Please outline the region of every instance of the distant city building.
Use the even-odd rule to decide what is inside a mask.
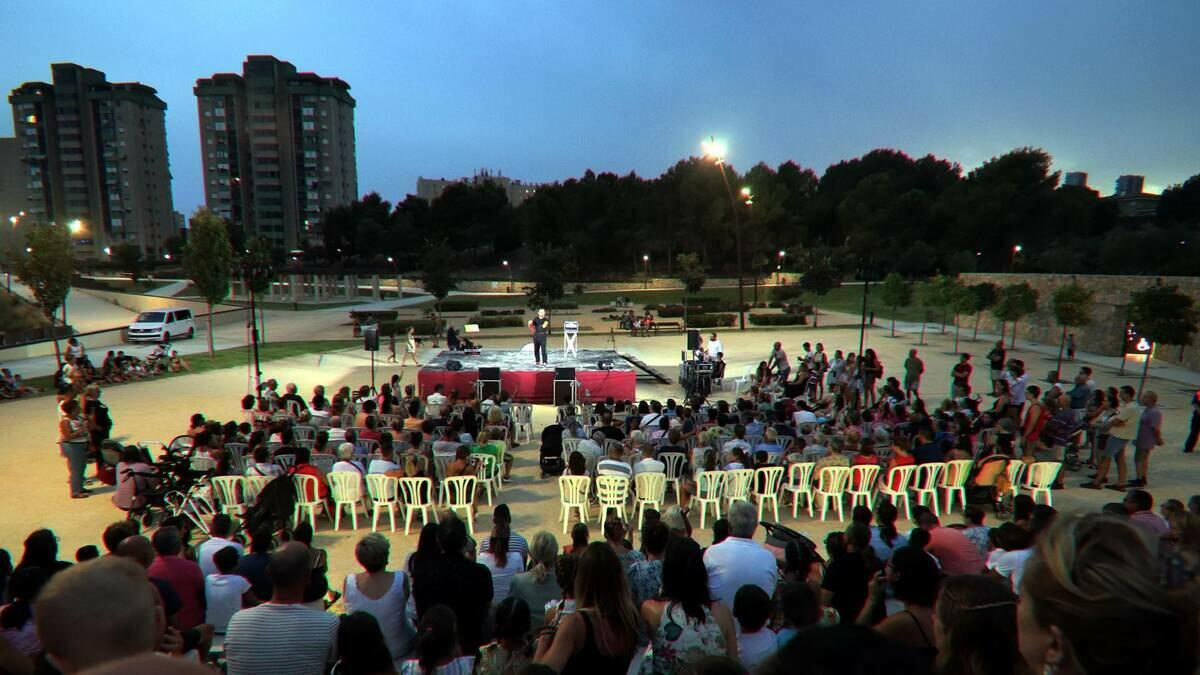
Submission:
[[[1122,175],[1116,180],[1115,193],[1108,198],[1116,202],[1121,219],[1130,220],[1148,221],[1156,218],[1160,195],[1144,192],[1144,177],[1140,175]]]
[[[1123,197],[1142,195],[1144,186],[1144,176],[1138,175],[1122,175],[1116,180],[1114,196]]]
[[[248,56],[241,75],[222,73],[198,80],[194,89],[198,105],[206,204],[212,211],[244,227],[247,234],[265,237],[273,247],[292,249],[319,237],[317,225],[323,211],[355,200],[358,192],[354,122],[355,99],[349,94],[350,85],[340,79],[297,72],[295,65],[271,56]]]
[[[26,210],[25,191],[25,176],[23,168],[21,143],[14,137],[0,138],[0,259],[6,259],[9,254],[18,250],[16,245],[21,243],[21,214]]]
[[[1088,185],[1088,172],[1069,172],[1065,174],[1064,181],[1064,186],[1084,187],[1085,189]]]
[[[10,92],[9,101],[12,105],[15,135],[20,144],[26,215],[30,222],[80,223],[72,230],[77,252],[97,257],[116,243],[133,242],[152,255],[174,231],[173,207],[165,127],[166,104],[156,95],[156,90],[141,83],[109,83],[103,72],[70,63],[52,64],[52,83],[26,82]]]
[[[422,199],[431,202],[442,194],[450,185],[463,184],[481,185],[485,183],[493,183],[504,189],[509,203],[514,207],[519,206],[524,200],[533,195],[540,186],[536,184],[530,184],[498,174],[492,174],[488,169],[482,169],[470,177],[465,177],[454,179],[439,178],[435,179],[419,177],[417,181],[417,196]]]

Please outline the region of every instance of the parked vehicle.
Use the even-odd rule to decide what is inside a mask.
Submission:
[[[126,329],[127,340],[131,342],[158,342],[176,337],[192,338],[195,333],[195,325],[192,310],[185,308],[165,308],[167,309],[144,311]]]

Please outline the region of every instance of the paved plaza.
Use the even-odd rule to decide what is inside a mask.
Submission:
[[[62,558],[70,559],[81,544],[100,544],[100,533],[107,524],[124,516],[108,501],[112,490],[104,488],[87,500],[68,499],[66,467],[56,445],[54,398],[41,397],[0,404],[0,426],[6,441],[0,460],[0,544],[19,558],[23,538],[34,528],[50,527],[59,535]],[[240,419],[239,399],[249,390],[246,368],[112,386],[103,393],[115,422],[114,436],[122,441],[168,440],[184,431],[192,412],[217,420]],[[1171,497],[1185,499],[1199,490],[1200,458],[1179,453],[1190,419],[1189,397],[1194,389],[1183,382],[1152,378],[1147,386],[1160,394],[1166,445],[1151,459],[1150,488],[1158,502]],[[563,544],[569,542],[559,521],[556,481],[538,479],[536,443],[516,447],[513,482],[506,485],[499,499],[512,507],[515,530],[528,538],[542,529],[555,533]],[[732,376],[766,358],[772,343],[781,339],[794,359],[802,342],[822,342],[828,350],[858,351],[858,328],[840,328],[721,331]],[[306,399],[314,384],[325,384],[329,392],[342,385],[356,386],[371,381],[368,354],[356,349],[264,363],[264,376],[297,383]],[[927,345],[918,348],[927,368],[921,391],[934,404],[948,392],[954,335],[940,335],[934,330],[927,335]],[[354,567],[353,543],[369,529],[369,519],[360,518],[358,531],[351,531],[345,518],[338,533],[327,520],[320,521],[316,545],[330,549],[330,580],[335,586]],[[617,338],[617,350],[638,356],[674,379],[684,335],[649,338]],[[1054,492],[1055,506],[1066,511],[1094,510],[1121,497],[1117,492],[1080,490],[1084,473],[1067,475],[1068,490]],[[917,346],[918,335],[905,333],[891,339],[885,327],[870,331],[867,344],[879,353],[889,376],[897,373],[909,349]],[[799,522],[792,521],[789,506],[782,522],[819,539],[840,524],[810,519],[803,510]],[[1053,368],[1053,358],[1042,351],[1015,350],[1010,355],[1023,358],[1035,380]],[[1137,384],[1137,366],[1120,378],[1109,364],[1098,366],[1095,379],[1099,385]],[[683,398],[679,386],[640,382],[639,398]],[[386,533],[394,543],[393,562],[397,565],[416,544],[416,528],[410,536]],[[551,406],[535,406],[535,438],[555,414]],[[973,353],[977,365],[991,345],[981,338],[979,342],[963,341],[961,349]],[[480,538],[491,528],[490,510],[485,500],[475,522]],[[608,348],[608,337],[581,336],[580,348]],[[523,341],[515,339],[487,340],[490,348],[518,348]],[[973,382],[977,391],[986,389],[986,368],[976,367]],[[404,384],[415,382],[416,368],[400,370]],[[379,367],[376,380],[385,382],[395,369]],[[696,538],[706,544],[712,533],[697,531]],[[1063,368],[1073,373],[1078,364]],[[422,361],[433,355],[426,349]]]

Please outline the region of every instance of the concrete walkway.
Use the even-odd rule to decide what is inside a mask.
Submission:
[[[185,289],[191,283],[185,279],[180,281],[174,281],[162,287],[147,292],[146,295],[160,297],[174,297]]]

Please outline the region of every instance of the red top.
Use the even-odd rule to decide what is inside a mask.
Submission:
[[[312,476],[316,479],[318,494],[321,499],[327,498],[329,493],[329,486],[323,481],[319,470],[314,466],[310,464],[298,464],[294,466],[294,473]],[[306,495],[308,499],[313,499],[314,495],[310,492]]]
[[[166,582],[174,589],[181,599],[181,608],[177,614],[178,628],[183,631],[204,623],[205,617],[205,584],[204,577],[199,565],[193,561],[187,560],[177,555],[157,557],[147,570],[149,576]]]
[[[889,461],[888,471],[895,467],[911,465],[915,465],[915,459],[911,454],[907,455],[901,455],[893,453]],[[893,490],[899,490],[900,486],[900,476],[894,475],[891,480],[892,484],[888,487]]]

